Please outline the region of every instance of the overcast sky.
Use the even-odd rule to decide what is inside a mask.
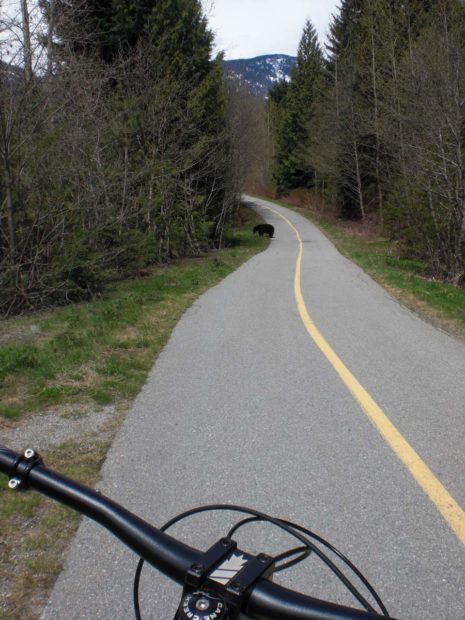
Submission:
[[[249,58],[263,54],[282,53],[295,56],[306,18],[309,18],[317,29],[321,44],[325,40],[331,15],[340,4],[340,0],[201,0],[211,28],[216,36],[216,51],[224,50],[226,59],[241,58]],[[1,9],[20,15],[20,0],[0,0]],[[30,11],[37,5],[37,0],[28,0]]]
[[[249,58],[264,54],[279,53],[295,55],[306,19],[309,18],[318,31],[320,42],[324,42],[328,29],[331,14],[335,12],[340,3],[339,0],[202,0],[210,25],[216,36],[217,51],[224,50],[226,59]]]

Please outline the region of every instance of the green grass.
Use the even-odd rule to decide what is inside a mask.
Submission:
[[[0,417],[7,419],[14,419],[20,417],[21,413],[23,410],[23,406],[19,403],[11,405],[5,404],[0,404]]]
[[[437,325],[460,337],[465,339],[465,288],[457,286],[428,277],[427,266],[423,261],[401,256],[397,243],[378,235],[363,235],[351,227],[347,227],[344,222],[301,208],[294,207],[283,201],[272,201],[297,211],[316,224],[336,246],[341,253],[356,263],[379,283],[386,288],[403,303]]]
[[[222,279],[255,253],[265,248],[267,241],[252,234],[252,226],[258,219],[254,213],[248,210],[242,216],[241,228],[234,231],[229,248],[167,266],[154,268],[150,275],[121,282],[109,288],[104,298],[93,302],[74,305],[30,317],[29,323],[39,327],[34,337],[27,330],[28,324],[24,317],[5,321],[1,333],[5,333],[9,326],[13,334],[18,325],[27,335],[16,343],[11,340],[0,345],[0,417],[14,419],[49,406],[66,402],[87,401],[101,405],[133,397],[139,390],[157,354],[165,343],[173,327],[182,314],[198,295]]]

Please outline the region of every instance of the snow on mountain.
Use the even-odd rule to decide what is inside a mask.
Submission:
[[[266,96],[269,90],[276,82],[284,80],[289,81],[291,72],[296,62],[296,58],[294,57],[282,54],[274,54],[272,55],[264,55],[249,59],[245,59],[229,60],[224,62],[224,71],[227,78],[236,79],[241,83],[246,85],[250,90],[256,94]]]

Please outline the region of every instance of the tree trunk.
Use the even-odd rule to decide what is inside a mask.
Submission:
[[[124,166],[123,183],[122,194],[120,222],[119,227],[121,233],[124,227],[125,214],[127,198],[128,175],[129,173],[129,150],[127,144],[124,147]]]
[[[377,69],[376,62],[376,55],[374,35],[374,25],[372,21],[371,28],[371,48],[372,64],[371,68],[372,72],[372,86],[373,90],[374,112],[375,135],[376,143],[376,151],[375,172],[377,184],[379,214],[381,226],[383,223],[384,218],[383,211],[383,196],[380,177],[381,177],[381,156],[379,112],[378,96],[378,92],[376,74]]]
[[[12,180],[11,173],[8,162],[4,162],[5,166],[5,176],[6,198],[7,217],[8,225],[10,249],[10,258],[12,265],[15,261],[17,248],[16,247],[15,220],[14,205],[12,195]]]
[[[354,159],[356,171],[357,189],[359,202],[360,214],[363,221],[365,218],[365,214],[363,194],[360,166],[357,141],[354,138],[353,145]]]
[[[53,57],[54,55],[53,40],[55,28],[55,0],[49,0],[48,30],[47,33],[47,72],[50,76],[53,72]]]
[[[26,81],[30,81],[33,75],[32,66],[32,51],[30,31],[30,21],[27,0],[21,0],[22,23],[23,37],[23,46],[24,68]]]

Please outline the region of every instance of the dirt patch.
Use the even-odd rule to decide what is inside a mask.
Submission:
[[[95,386],[98,380],[98,374],[95,369],[93,363],[89,363],[86,365],[82,365],[74,374],[74,376],[63,375],[59,375],[53,380],[47,381],[47,387],[59,386],[63,386],[75,388],[82,390],[90,389]],[[78,410],[78,405],[74,407]]]
[[[12,449],[22,451],[28,447],[33,447],[40,451],[49,449],[54,446],[89,433],[96,433],[115,417],[116,411],[114,405],[85,410],[82,405],[65,405],[37,414],[30,418],[13,424],[8,428],[9,424],[5,423],[1,431],[2,441]]]
[[[13,328],[7,323],[6,326],[0,328],[0,344],[6,344],[10,342],[15,343],[21,340],[26,340],[31,338],[35,338],[41,334],[41,330],[40,326],[36,324],[24,325],[20,325]]]

